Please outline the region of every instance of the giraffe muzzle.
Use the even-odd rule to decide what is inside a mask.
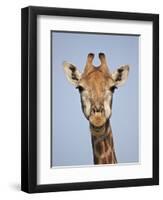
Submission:
[[[104,126],[105,122],[106,124],[106,119],[104,115],[102,113],[98,112],[93,114],[89,117],[89,119],[90,123],[95,127],[97,128],[100,127]]]

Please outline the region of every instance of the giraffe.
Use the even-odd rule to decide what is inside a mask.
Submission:
[[[81,101],[82,110],[86,118],[89,122],[89,127],[90,127],[93,155],[94,164],[116,164],[117,160],[114,146],[113,137],[112,131],[110,123],[110,118],[112,114],[112,101],[115,88],[116,90],[120,86],[124,84],[128,77],[129,69],[129,65],[122,65],[115,70],[115,71],[111,73],[107,63],[105,54],[100,52],[99,54],[100,64],[99,66],[93,66],[94,53],[89,53],[87,57],[86,64],[83,73],[78,70],[76,66],[66,61],[63,63],[65,74],[69,82],[72,84],[79,90]]]

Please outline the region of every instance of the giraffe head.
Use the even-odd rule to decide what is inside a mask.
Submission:
[[[100,66],[96,67],[93,65],[94,54],[89,52],[87,59],[85,67],[83,73],[80,73],[76,66],[70,63],[66,62],[63,63],[64,69],[66,76],[70,83],[72,83],[79,91],[81,98],[82,109],[85,116],[89,121],[91,126],[95,130],[95,134],[100,134],[102,129],[111,117],[112,111],[112,102],[114,90],[120,86],[124,84],[127,79],[129,71],[129,65],[124,65],[120,66],[117,70],[112,73],[110,71],[107,64],[106,58],[104,53],[99,53]]]

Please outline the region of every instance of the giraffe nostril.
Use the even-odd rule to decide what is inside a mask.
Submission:
[[[96,109],[94,108],[92,108],[92,114],[95,114],[96,113]]]
[[[104,110],[104,106],[101,106],[101,111],[103,114]]]

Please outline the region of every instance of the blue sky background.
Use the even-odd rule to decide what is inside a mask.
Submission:
[[[80,96],[77,89],[66,80],[62,65],[63,61],[68,61],[76,65],[82,73],[86,60],[87,54],[90,52],[95,53],[94,64],[99,65],[98,53],[103,51],[106,55],[112,72],[121,64],[130,64],[130,71],[128,79],[125,85],[116,90],[113,97],[113,102],[111,122],[117,159],[119,163],[130,163],[139,161],[139,137],[138,126],[139,128],[138,119],[138,76],[139,72],[138,68],[139,42],[139,36],[97,34],[52,32],[52,166],[93,165],[92,147],[91,144],[91,137],[89,129],[89,124],[82,112],[80,100]]]

